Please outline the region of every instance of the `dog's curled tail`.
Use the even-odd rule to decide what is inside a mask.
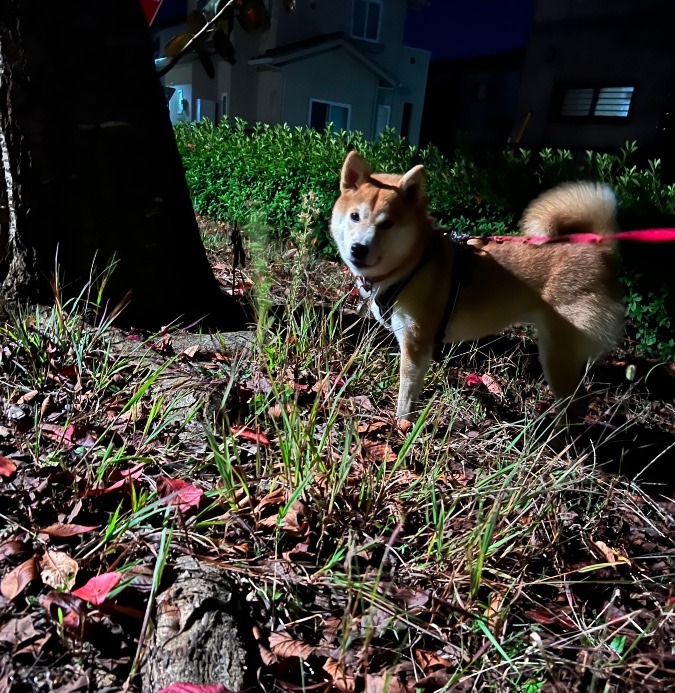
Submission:
[[[528,205],[522,216],[520,223],[521,232],[527,236],[545,236],[552,237],[576,233],[588,233],[606,235],[617,231],[617,199],[611,188],[602,184],[590,182],[565,183],[546,191]]]

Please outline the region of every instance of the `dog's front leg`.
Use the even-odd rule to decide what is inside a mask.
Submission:
[[[430,346],[417,343],[413,340],[404,336],[400,341],[401,356],[400,369],[400,378],[397,408],[397,418],[413,421],[416,414],[417,401],[423,385],[432,357],[432,350]]]

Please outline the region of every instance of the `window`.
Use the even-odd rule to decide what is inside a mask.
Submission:
[[[351,105],[343,104],[311,99],[310,102],[309,125],[314,129],[320,132],[325,131],[326,123],[333,123],[333,130],[348,130],[350,125]]]
[[[375,137],[379,136],[390,124],[390,119],[391,107],[388,105],[378,105],[377,108],[374,132]]]
[[[220,120],[227,117],[228,113],[227,93],[221,93],[220,112],[219,116]]]
[[[568,88],[563,91],[560,112],[560,116],[578,118],[628,118],[634,89],[633,85],[622,87],[600,87]]]
[[[352,33],[352,37],[375,42],[379,40],[382,8],[383,5],[382,0],[353,0]]]
[[[405,102],[403,105],[402,119],[401,126],[401,130],[400,134],[402,138],[407,138],[409,135],[411,126],[413,105],[412,102]]]

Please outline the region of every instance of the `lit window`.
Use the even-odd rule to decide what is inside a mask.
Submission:
[[[314,129],[320,132],[325,130],[327,123],[332,123],[334,130],[349,130],[351,106],[347,105],[312,99],[310,102],[309,125]]]
[[[354,0],[353,5],[352,30],[352,36],[358,38],[370,41],[379,41],[382,6],[382,0]]]
[[[566,116],[589,116],[591,113],[591,109],[593,101],[594,91],[591,87],[587,89],[569,89],[564,92],[561,115]]]
[[[594,116],[611,117],[620,117],[624,118],[628,116],[634,89],[631,85],[630,87],[619,87],[603,88],[599,89],[594,111]]]
[[[621,118],[628,117],[634,89],[633,85],[624,87],[580,88],[566,89],[563,93],[560,115],[574,117]]]

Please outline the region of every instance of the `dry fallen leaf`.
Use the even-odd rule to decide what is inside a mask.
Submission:
[[[324,671],[330,675],[333,680],[332,684],[335,689],[344,693],[350,693],[355,690],[355,679],[351,674],[347,673],[343,663],[337,660],[330,658],[328,658],[323,666]]]
[[[594,540],[592,543],[601,556],[609,563],[614,564],[619,564],[621,563],[630,565],[631,563],[630,559],[626,556],[618,551],[610,547],[604,542],[600,540]]]
[[[92,526],[73,524],[56,523],[40,529],[39,533],[57,537],[69,537],[89,532],[97,529],[97,526]]]
[[[388,443],[382,442],[375,442],[363,441],[363,447],[366,457],[370,460],[377,463],[382,462],[387,462],[391,463],[396,461],[398,457],[396,453]]]
[[[47,550],[39,561],[40,571],[40,575],[44,583],[57,590],[64,591],[69,591],[74,583],[79,567],[76,561],[63,552],[57,551]]]
[[[0,592],[6,599],[11,600],[21,593],[27,584],[38,577],[38,573],[35,564],[34,558],[31,558],[26,561],[15,568],[5,575],[0,583]]]
[[[270,634],[269,643],[271,652],[280,657],[286,658],[291,657],[298,657],[306,660],[314,651],[314,647],[294,638],[288,632],[275,632]]]
[[[497,396],[502,396],[503,392],[501,387],[494,377],[488,374],[483,374],[480,378],[482,382],[487,388],[491,393]]]

